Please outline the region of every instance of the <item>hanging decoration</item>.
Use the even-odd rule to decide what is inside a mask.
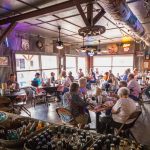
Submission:
[[[40,36],[38,34],[38,41],[36,42],[36,46],[40,49],[42,49],[44,47],[43,43],[40,39]]]
[[[107,47],[108,53],[112,54],[116,54],[118,51],[118,46],[115,44],[109,44]]]

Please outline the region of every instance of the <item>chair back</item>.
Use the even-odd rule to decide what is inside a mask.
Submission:
[[[56,108],[56,111],[58,115],[62,122],[68,123],[72,121],[73,120],[73,116],[70,111],[71,110],[65,109],[67,108],[59,107],[61,108]]]
[[[137,111],[136,111],[131,114],[128,118],[127,120],[134,119],[133,122],[133,123],[136,122],[136,121],[139,117],[141,113],[141,110]]]
[[[115,135],[119,135],[121,131],[125,125],[128,120],[133,119],[133,122],[129,124],[131,124],[130,128],[133,127],[136,121],[142,112],[140,111],[142,110],[138,110],[138,111],[133,112],[121,126],[118,130],[117,134]]]

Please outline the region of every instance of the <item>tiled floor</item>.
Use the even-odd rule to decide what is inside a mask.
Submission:
[[[138,120],[137,121],[133,129],[132,130],[137,140],[141,143],[145,145],[146,145],[150,146],[150,104],[146,104],[145,102],[143,109],[142,107],[142,113]],[[53,123],[61,123],[61,121],[59,119],[57,114],[56,113],[55,109],[60,106],[60,103],[51,103],[50,106],[47,107],[45,104],[36,105],[35,109],[34,107],[29,108],[29,111],[30,109],[32,116],[30,117],[46,121]],[[91,126],[91,127],[95,128],[95,114],[91,112],[90,113],[92,121]],[[22,115],[27,115],[23,113],[22,113]]]

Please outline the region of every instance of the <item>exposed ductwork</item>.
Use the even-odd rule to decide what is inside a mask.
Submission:
[[[99,0],[101,5],[115,20],[120,22],[124,22],[126,26],[132,30],[135,36],[142,40],[143,41],[144,41],[147,46],[150,46],[150,36],[149,38],[148,33],[147,35],[143,26],[138,19],[133,13],[128,6],[125,1],[126,0]]]

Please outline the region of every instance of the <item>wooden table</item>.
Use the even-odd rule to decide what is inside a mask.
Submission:
[[[25,112],[31,117],[31,114],[29,110],[24,106],[24,102],[26,102],[27,98],[27,96],[25,90],[21,89],[20,91],[16,91],[5,94],[4,96],[8,97],[11,101],[12,107],[14,112],[15,108],[14,110],[15,102],[20,102],[18,101],[21,100],[21,101],[20,105],[19,103],[16,105],[21,109],[19,110],[23,110]]]

